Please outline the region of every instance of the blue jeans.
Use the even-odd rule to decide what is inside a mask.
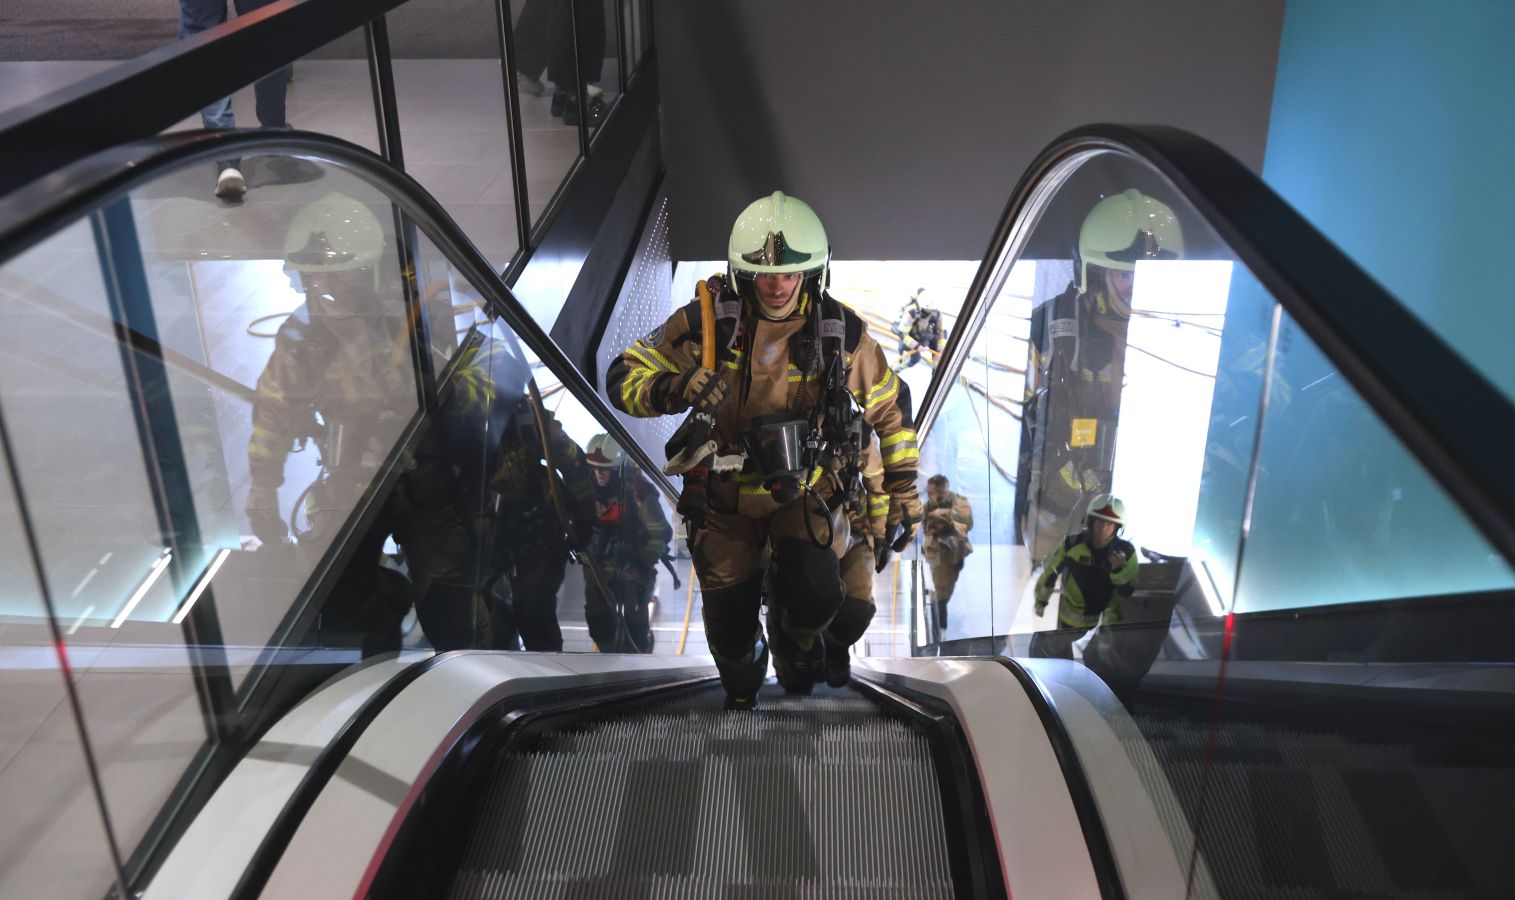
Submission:
[[[286,87],[289,73],[286,67],[255,82],[256,114],[260,125],[264,127],[287,127],[286,114]],[[179,32],[182,39],[227,22],[227,0],[180,0]],[[209,130],[224,130],[236,127],[231,97],[224,97],[202,108],[201,115],[204,127]],[[236,12],[241,16],[269,4],[274,0],[233,0]],[[237,165],[237,160],[222,161],[228,165]]]

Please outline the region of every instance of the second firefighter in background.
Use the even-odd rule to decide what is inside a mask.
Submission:
[[[849,527],[842,506],[856,486],[859,454],[869,438],[846,420],[857,413],[878,435],[892,517],[910,532],[921,515],[916,485],[918,453],[907,390],[858,316],[825,293],[831,250],[822,223],[807,204],[777,192],[751,203],[736,221],[728,246],[728,278],[714,281],[715,369],[702,366],[703,315],[700,302],[691,302],[626,351],[609,367],[606,388],[613,405],[632,415],[646,418],[694,411],[707,418],[715,460],[747,458],[740,471],[694,470],[685,477],[706,490],[700,508],[680,507],[690,520],[693,562],[701,584],[707,642],[718,666],[730,709],[751,709],[765,676],[771,647],[778,676],[787,688],[818,680],[824,674],[826,651],[823,634],[844,602],[838,561],[847,548]],[[775,567],[767,637],[759,617],[768,553]],[[821,439],[797,444],[796,435]],[[836,455],[850,445],[851,460]],[[808,465],[795,469],[797,456]]]
[[[585,619],[592,639],[602,652],[652,652],[653,642],[649,610],[655,589],[658,564],[666,558],[673,530],[661,507],[657,491],[635,466],[625,464],[623,451],[613,439],[603,433],[591,438],[586,459],[594,474],[594,500],[596,516],[586,564],[595,570],[585,573]]]

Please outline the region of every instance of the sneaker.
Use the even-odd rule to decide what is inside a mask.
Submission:
[[[215,196],[229,200],[240,200],[247,191],[246,181],[242,173],[238,168],[229,166],[220,171],[215,188]]]
[[[517,73],[517,92],[534,97],[545,96],[547,88],[540,78],[532,77]]]
[[[723,710],[728,711],[749,712],[756,709],[757,694],[755,692],[738,694],[728,693],[723,704]]]

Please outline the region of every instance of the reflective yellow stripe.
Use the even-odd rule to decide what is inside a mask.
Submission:
[[[866,401],[862,403],[865,409],[871,409],[897,395],[899,390],[900,380],[891,370],[883,379],[869,390]]]
[[[678,373],[677,367],[663,355],[654,349],[648,347],[639,340],[628,348],[627,352],[641,362],[648,369],[658,370],[673,373]]]
[[[883,464],[887,467],[909,459],[919,459],[917,435],[913,429],[902,429],[895,433],[881,438],[880,445],[883,457]]]
[[[868,396],[871,398],[879,394],[889,387],[893,381],[897,380],[897,376],[891,371],[886,371],[884,377],[869,389]]]
[[[635,416],[650,417],[654,415],[650,405],[650,383],[658,373],[651,370],[639,368],[631,371],[623,381],[622,388],[622,398],[628,412]]]
[[[876,516],[880,514],[887,513],[890,503],[890,499],[888,495],[874,495],[869,497],[868,506],[869,513]]]
[[[749,495],[768,495],[770,492],[762,482],[759,473],[739,473],[733,476],[733,480],[741,484],[739,488],[739,493]],[[823,475],[823,468],[817,465],[804,485],[812,488]]]

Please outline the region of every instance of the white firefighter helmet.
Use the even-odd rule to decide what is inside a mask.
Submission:
[[[340,192],[333,192],[297,210],[285,232],[284,255],[286,268],[303,273],[343,272],[370,269],[374,271],[374,286],[378,287],[378,268],[386,243],[386,232],[373,212],[364,204]]]
[[[1119,271],[1133,271],[1137,259],[1176,259],[1182,257],[1184,245],[1181,227],[1175,214],[1169,206],[1134,189],[1129,189],[1101,200],[1092,208],[1082,224],[1079,235],[1079,293],[1087,293],[1089,289],[1088,269],[1092,265]]]
[[[1118,529],[1125,526],[1125,507],[1123,502],[1111,494],[1104,493],[1095,496],[1090,504],[1087,515],[1092,519],[1100,519],[1114,523]]]
[[[592,437],[588,443],[586,455],[586,460],[590,466],[601,468],[609,468],[618,466],[624,461],[624,454],[617,442],[606,433],[601,433]]]
[[[797,199],[776,191],[751,203],[738,217],[732,229],[728,247],[730,274],[740,294],[744,292],[743,282],[761,274],[803,273],[806,277],[820,275],[824,287],[824,275],[829,263],[830,247],[823,224],[809,205]]]

